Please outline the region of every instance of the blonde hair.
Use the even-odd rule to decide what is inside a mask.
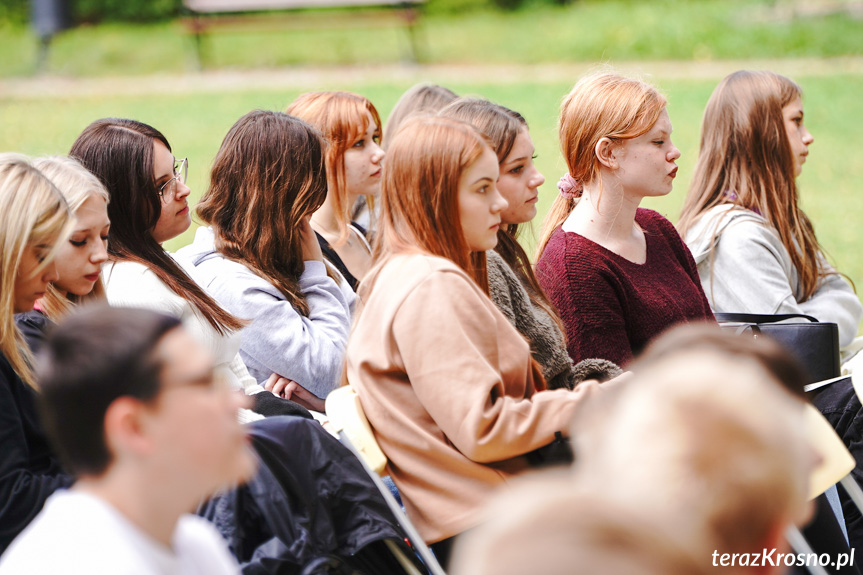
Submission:
[[[795,175],[795,162],[786,130],[782,109],[802,94],[800,87],[789,78],[767,71],[740,70],[724,78],[714,91],[706,107],[702,126],[700,151],[691,185],[677,226],[680,233],[684,237],[704,213],[719,205],[732,204],[761,214],[777,232],[799,275],[804,301],[813,295],[828,272],[820,256],[821,250],[810,221],[800,208]],[[716,245],[711,241],[711,260]]]
[[[72,213],[76,214],[79,208],[92,197],[101,198],[107,205],[110,200],[109,194],[99,179],[74,158],[62,156],[51,156],[34,159],[33,164],[50,181],[54,184],[64,197]],[[92,292],[84,297],[70,294],[64,297],[53,285],[49,285],[48,290],[42,301],[42,306],[47,316],[55,321],[71,311],[75,304],[87,301],[105,300],[106,296],[101,280],[96,282]]]
[[[514,486],[499,495],[490,507],[486,522],[464,534],[456,543],[450,567],[451,575],[520,575],[526,573],[541,573],[545,575],[564,575],[584,573],[614,573],[620,575],[705,575],[708,570],[689,546],[665,526],[661,515],[653,517],[640,513],[638,507],[615,504],[602,490],[589,492],[579,489],[567,472],[546,473],[513,482]]]
[[[735,335],[721,332],[718,327],[690,325],[675,328],[657,340],[632,367],[636,380],[599,404],[574,423],[573,432],[579,457],[575,475],[588,487],[599,484],[623,504],[635,504],[646,512],[665,516],[681,535],[694,535],[705,557],[712,549],[738,553],[760,551],[789,522],[802,519],[808,509],[808,479],[814,459],[803,431],[804,400],[790,392],[800,392],[796,382],[802,379],[788,354],[759,343],[737,344]],[[637,481],[631,481],[631,469],[641,469]]]
[[[563,101],[560,108],[559,135],[561,150],[571,176],[583,185],[591,184],[599,177],[600,163],[594,151],[601,138],[608,138],[614,142],[636,138],[651,129],[666,106],[666,99],[656,88],[641,80],[625,77],[611,71],[604,71],[591,74],[580,79]],[[577,200],[557,196],[544,222],[536,254],[537,260],[543,252],[552,234],[563,222],[575,206]]]
[[[433,115],[458,97],[455,93],[445,87],[433,84],[421,83],[413,86],[402,95],[392,110],[386,124],[382,140],[382,149],[387,150],[395,135],[407,119],[416,115],[424,114]]]
[[[370,113],[378,131],[382,130],[380,117],[375,107],[367,98],[350,92],[338,91],[304,93],[288,106],[285,112],[308,123],[320,131],[327,143],[326,156],[326,166],[328,186],[328,193],[333,193],[333,203],[338,218],[339,236],[336,245],[342,244],[347,240],[349,233],[350,214],[353,204],[348,197],[345,171],[344,154],[356,141],[364,135],[369,126],[366,112]],[[365,195],[370,214],[374,214],[374,196]]]
[[[43,271],[55,258],[60,245],[71,235],[74,219],[69,207],[60,192],[40,171],[35,168],[27,157],[19,154],[3,153],[0,157],[0,311],[0,350],[18,376],[31,387],[36,387],[32,371],[32,358],[29,348],[15,325],[15,283],[24,252],[30,245],[53,244],[35,273]]]

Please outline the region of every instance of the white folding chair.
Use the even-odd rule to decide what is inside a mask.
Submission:
[[[816,498],[832,486],[838,483],[842,485],[856,505],[863,511],[863,493],[850,473],[855,468],[856,462],[830,424],[818,410],[810,404],[805,404],[804,425],[811,444],[821,457],[821,462],[810,474],[810,499]],[[815,553],[798,528],[792,525],[786,532],[786,539],[796,553],[809,555]],[[805,565],[812,575],[827,575],[827,571],[821,565]]]
[[[379,490],[393,513],[409,537],[411,543],[432,575],[445,575],[445,572],[381,478],[387,464],[387,460],[378,444],[355,391],[349,386],[343,386],[330,393],[326,399],[326,409],[330,430],[337,435],[340,441],[356,455]],[[407,571],[419,575],[416,569],[403,555],[400,561]]]

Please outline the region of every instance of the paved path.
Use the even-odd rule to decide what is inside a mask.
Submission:
[[[442,83],[500,84],[531,83],[570,83],[587,71],[595,67],[596,63],[572,63],[567,64],[509,65],[397,65],[308,68],[286,68],[267,70],[220,70],[182,74],[162,74],[146,76],[96,78],[69,78],[50,76],[10,79],[0,79],[0,98],[74,97],[100,95],[144,95],[154,93],[195,93],[260,90],[309,89],[330,89],[349,84],[394,83],[408,85],[424,80]],[[760,60],[614,62],[614,68],[624,72],[649,75],[657,79],[720,79],[732,71],[743,68],[772,70],[798,79],[806,76],[863,75],[863,57],[843,57],[826,59],[813,58]]]

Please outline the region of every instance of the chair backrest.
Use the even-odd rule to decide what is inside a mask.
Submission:
[[[329,431],[333,433],[364,462],[367,471],[392,511],[400,520],[401,526],[407,533],[412,545],[431,575],[446,575],[439,563],[408,517],[380,478],[384,473],[387,461],[377,442],[354,389],[349,386],[343,386],[333,391],[327,396],[325,405]],[[407,570],[411,566],[403,564]]]
[[[804,422],[807,432],[807,437],[822,459],[820,463],[813,471],[810,477],[810,498],[813,499],[846,476],[855,468],[856,462],[831,425],[817,409],[810,404],[805,404]]]
[[[386,457],[381,450],[375,438],[371,427],[364,413],[356,392],[349,386],[343,386],[333,391],[327,396],[325,406],[330,428],[337,434],[344,433],[357,451],[361,454],[367,465],[379,475],[383,475],[387,462]]]

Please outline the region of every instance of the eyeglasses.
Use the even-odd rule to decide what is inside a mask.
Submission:
[[[176,196],[177,183],[183,184],[186,180],[188,169],[188,158],[180,160],[175,160],[173,169],[174,177],[167,181],[159,188],[158,193],[163,203],[170,203]]]
[[[194,378],[177,382],[176,381],[162,386],[162,391],[185,389],[193,389],[216,392],[233,391],[230,382],[224,374],[218,371],[211,371],[204,377]]]

